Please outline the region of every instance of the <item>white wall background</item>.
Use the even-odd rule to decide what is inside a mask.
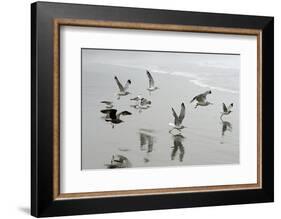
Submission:
[[[30,3],[33,1],[11,0],[11,1],[1,1],[0,14],[1,29],[0,38],[0,99],[1,103],[0,112],[0,218],[28,218],[30,209]],[[281,176],[280,171],[281,161],[280,157],[281,129],[281,118],[279,113],[281,110],[280,94],[281,92],[280,61],[275,63],[275,113],[275,165],[275,203],[228,206],[169,210],[138,212],[95,215],[95,218],[100,219],[121,218],[125,219],[138,218],[175,218],[179,219],[184,218],[224,218],[233,219],[250,217],[255,219],[271,217],[276,218],[281,212],[281,195],[280,186]],[[91,0],[71,1],[61,1],[68,2],[120,6],[181,10],[260,15],[275,16],[275,61],[280,59],[281,18],[279,1],[273,0],[257,0],[253,1],[237,0],[228,1],[222,0],[198,0],[194,1],[168,0],[121,0],[117,1],[111,0]],[[94,216],[76,216],[75,218],[89,218]]]

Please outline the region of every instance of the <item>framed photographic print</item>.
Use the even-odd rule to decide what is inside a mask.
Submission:
[[[38,217],[176,208],[267,202],[273,201],[274,193],[274,153],[274,102],[273,83],[274,57],[273,18],[269,17],[115,7],[41,2],[31,4],[31,64],[32,104],[31,215]]]

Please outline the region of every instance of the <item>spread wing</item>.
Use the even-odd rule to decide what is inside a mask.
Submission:
[[[117,114],[117,116],[118,120],[120,117],[120,115],[124,115],[122,116],[129,115],[133,114],[128,111],[123,111]]]
[[[233,103],[231,103],[228,107],[227,109],[228,111],[232,109],[233,107]]]
[[[103,113],[108,115],[107,116],[111,119],[116,119],[116,114],[117,110],[115,109],[105,109],[100,111]]]
[[[118,78],[117,77],[116,75],[114,78],[119,88],[119,89],[121,92],[125,90],[123,86],[120,82]]]
[[[191,103],[195,100],[197,100],[199,102],[205,102],[206,100],[206,94],[204,93],[205,94],[200,94],[194,97],[190,102]]]
[[[223,104],[223,111],[225,112],[229,111],[228,110],[225,104],[223,102],[222,106]]]
[[[128,90],[130,83],[131,85],[131,80],[128,80],[125,85],[124,87],[124,91]]]
[[[174,109],[172,108],[173,115],[175,119],[174,122],[175,125],[179,125],[180,124],[179,119]]]
[[[101,103],[103,103],[107,105],[109,105],[113,103],[112,101],[101,101]]]
[[[115,109],[105,109],[100,111],[105,114],[114,114],[112,113],[116,114],[117,110]]]
[[[181,124],[185,116],[185,106],[183,102],[181,105],[181,109],[179,117],[179,123]]]
[[[154,87],[154,79],[152,77],[151,73],[148,71],[146,71],[147,75],[149,79],[149,87]]]

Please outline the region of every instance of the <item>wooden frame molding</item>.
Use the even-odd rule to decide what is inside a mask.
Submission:
[[[257,29],[235,28],[200,26],[183,25],[161,24],[125,22],[78,19],[62,19],[53,19],[53,85],[53,152],[53,200],[77,199],[94,198],[111,197],[134,196],[139,196],[146,195],[183,193],[200,192],[223,191],[229,190],[260,189],[262,188],[262,89],[263,85],[262,80],[262,30]],[[257,131],[258,135],[257,142],[257,184],[218,185],[212,186],[189,187],[154,189],[131,190],[77,193],[60,193],[60,111],[60,50],[60,26],[66,26],[98,27],[132,29],[171,31],[193,32],[208,33],[230,34],[249,35],[253,35],[257,37],[257,125]]]

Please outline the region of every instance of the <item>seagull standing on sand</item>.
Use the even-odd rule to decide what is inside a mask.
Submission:
[[[119,113],[118,114],[116,109],[104,109],[106,110],[101,110],[102,113],[106,114],[105,121],[113,123],[112,124],[112,128],[114,128],[114,124],[118,124],[124,122],[124,121],[120,119],[121,114],[122,116],[127,115],[131,115],[131,113],[127,111],[123,111]]]
[[[153,78],[150,72],[148,70],[146,71],[149,81],[149,86],[147,90],[151,92],[151,91],[155,91],[155,90],[159,89],[156,85],[155,87],[155,83]]]
[[[113,102],[111,101],[102,101],[100,102],[105,104],[107,109],[109,109],[113,108]]]
[[[145,109],[149,108],[152,102],[151,101],[146,99],[147,98],[141,98],[139,102],[139,104],[138,104],[140,109]]]
[[[133,105],[130,106],[134,108],[136,109],[139,109],[141,113],[142,108],[143,109],[147,109],[150,108],[152,102],[149,100],[145,98],[141,98],[139,95],[138,97],[136,97],[130,100],[134,100],[138,102],[137,103]]]
[[[233,103],[231,103],[227,108],[226,106],[223,102],[222,106],[223,104],[223,112],[221,112],[221,114],[220,118],[221,118],[225,115],[229,115],[232,111],[231,110],[233,107]]]
[[[118,97],[119,100],[120,98],[120,96],[125,96],[129,94],[131,93],[128,91],[128,90],[130,83],[131,85],[131,80],[127,80],[126,84],[125,85],[125,86],[122,85],[116,75],[114,78],[117,84],[119,89],[119,93],[117,93]]]
[[[207,100],[207,95],[212,93],[210,89],[209,91],[207,91],[194,97],[190,102],[191,104],[195,99],[197,102],[195,106],[196,109],[197,107],[198,106],[207,106],[211,104],[214,104],[208,101]]]
[[[184,128],[186,127],[182,125],[182,122],[185,116],[185,106],[183,102],[181,105],[181,110],[179,116],[178,116],[173,108],[172,109],[173,114],[174,118],[174,123],[169,123],[169,125],[173,127],[169,132],[170,132],[171,134],[172,130],[176,129],[176,130],[180,131]]]

